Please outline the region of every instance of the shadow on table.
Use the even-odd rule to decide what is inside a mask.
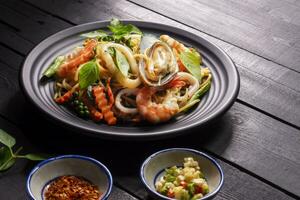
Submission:
[[[232,125],[234,118],[230,113],[225,114],[223,117],[205,126],[187,130],[186,134],[172,138],[149,141],[112,141],[84,136],[65,129],[61,126],[56,125],[49,121],[31,104],[25,101],[23,94],[16,94],[7,106],[7,110],[11,110],[14,112],[13,116],[19,123],[23,133],[18,133],[20,139],[20,143],[24,143],[25,147],[24,151],[37,152],[42,152],[54,155],[71,154],[79,154],[93,157],[99,160],[108,166],[115,178],[115,182],[119,187],[126,186],[132,191],[137,191],[138,196],[142,196],[146,199],[152,199],[141,185],[139,178],[139,170],[142,163],[148,156],[157,151],[168,148],[179,147],[191,148],[207,152],[214,155],[222,155],[226,150],[232,139],[233,129]],[[21,172],[27,174],[33,167],[37,163],[27,162],[25,172]],[[16,102],[19,103],[16,109]]]
[[[222,154],[226,149],[231,140],[232,135],[231,118],[229,113],[216,121],[206,126],[187,130],[188,133],[178,137],[151,141],[112,141],[101,139],[88,137],[79,134],[75,134],[71,131],[67,130],[48,121],[43,117],[38,112],[34,107],[28,104],[19,115],[25,115],[22,117],[22,128],[24,133],[30,141],[35,146],[42,151],[59,155],[60,154],[79,154],[88,155],[99,159],[107,164],[111,168],[117,168],[125,163],[129,167],[125,170],[127,174],[131,169],[136,170],[145,158],[156,151],[167,148],[178,147],[194,148],[200,150],[207,150],[216,154]],[[135,160],[135,162],[128,162],[128,160]]]

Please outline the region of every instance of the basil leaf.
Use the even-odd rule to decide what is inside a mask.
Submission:
[[[131,24],[126,24],[126,25],[119,21],[118,19],[114,18],[111,21],[110,25],[108,27],[111,32],[115,35],[123,35],[134,34],[138,34],[142,35],[142,32],[135,26]]]
[[[9,149],[9,147],[5,146],[6,147],[1,147],[0,150],[0,171],[2,171],[6,170],[12,166],[15,162],[15,158],[13,158]]]
[[[126,58],[122,53],[115,49],[115,52],[116,64],[118,68],[123,75],[123,76],[127,77],[128,75],[129,68],[129,64]]]
[[[98,80],[99,80],[99,69],[95,61],[90,61],[80,66],[81,68],[79,72],[79,83],[80,89],[84,89],[88,87],[90,85],[94,83]]]
[[[4,131],[5,130],[0,129],[0,142],[10,148],[14,146],[16,142],[15,138],[14,138]]]
[[[27,154],[21,157],[26,158],[33,161],[38,161],[47,159],[47,157],[50,157],[44,154]]]
[[[100,38],[107,37],[108,35],[105,31],[101,30],[97,30],[95,31],[94,31],[86,33],[81,34],[80,36],[88,38]]]
[[[63,57],[65,56],[58,56],[54,61],[47,69],[43,74],[45,76],[49,78],[53,76],[56,72],[58,68],[63,62],[65,58]]]
[[[187,49],[189,50],[180,53],[179,56],[182,63],[190,73],[194,76],[200,81],[201,81],[201,66],[200,68],[201,62],[201,57],[199,53],[196,50],[192,49],[193,50]]]
[[[11,156],[12,158],[11,153],[9,149],[10,148],[6,146],[2,146],[0,149],[0,165],[1,165],[7,161]]]

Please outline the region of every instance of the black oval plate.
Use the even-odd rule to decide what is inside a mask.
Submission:
[[[226,53],[218,47],[201,37],[181,29],[166,25],[150,22],[126,20],[122,22],[134,24],[144,32],[159,35],[164,34],[168,34],[189,46],[193,46],[199,50],[203,58],[204,65],[211,69],[213,77],[212,86],[208,93],[202,98],[200,103],[193,109],[186,114],[171,120],[166,123],[156,125],[146,124],[137,125],[131,124],[118,124],[115,126],[109,126],[104,123],[95,123],[89,120],[82,119],[66,108],[55,103],[53,99],[54,90],[53,81],[43,84],[40,80],[44,71],[57,56],[65,54],[70,51],[75,47],[82,44],[83,38],[79,36],[82,33],[98,29],[105,28],[109,23],[109,21],[96,22],[84,24],[67,29],[57,33],[49,37],[36,46],[28,55],[23,65],[20,76],[21,85],[26,95],[31,101],[35,105],[47,116],[51,117],[54,121],[75,131],[92,136],[109,138],[114,139],[128,139],[132,138],[139,139],[153,139],[187,133],[185,130],[193,127],[200,126],[214,119],[227,111],[236,99],[239,89],[239,76],[236,67]]]

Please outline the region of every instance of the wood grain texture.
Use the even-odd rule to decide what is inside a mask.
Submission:
[[[273,1],[265,0],[261,1],[217,0],[208,1],[202,0],[193,0],[189,1],[179,0],[168,0],[163,3],[153,0],[148,1],[140,0],[133,0],[131,1],[146,7],[156,12],[186,24],[197,29],[226,41],[269,59],[291,68],[299,72],[300,70],[300,49],[297,45],[300,40],[300,29],[299,22],[292,19],[299,19],[300,15],[300,8],[291,5],[287,2],[279,0]]]
[[[145,9],[139,7],[123,0],[113,1],[99,1],[95,2],[90,0],[82,1],[52,1],[42,2],[35,0],[26,0],[54,14],[73,22],[77,24],[91,21],[111,19],[112,16],[123,18],[139,19],[159,22],[175,26],[192,32],[201,36],[218,45],[229,54],[238,67],[241,74],[241,92],[238,98],[243,101],[282,119],[283,120],[295,125],[296,127],[300,127],[300,93],[298,85],[300,85],[300,74],[275,63],[267,60],[242,49],[212,37],[208,35],[190,28]],[[243,68],[248,69],[246,75]],[[269,97],[267,103],[264,99]],[[108,8],[117,7],[113,10]]]
[[[29,135],[34,133],[43,132],[49,137],[47,141],[52,141],[54,144],[44,144],[44,148],[59,152],[70,153],[76,152],[80,153],[91,154],[91,152],[100,158],[106,160],[115,173],[120,173],[117,169],[120,164],[124,163],[129,155],[138,156],[135,165],[139,166],[140,162],[150,153],[161,148],[171,147],[175,145],[192,147],[198,149],[204,148],[230,161],[235,163],[275,184],[287,190],[299,195],[299,184],[297,181],[300,176],[298,171],[299,167],[299,131],[247,107],[237,103],[219,122],[205,129],[200,129],[207,134],[199,135],[199,130],[193,130],[192,139],[193,143],[190,142],[190,138],[184,137],[160,142],[150,143],[126,143],[122,144],[111,142],[103,142],[90,140],[84,145],[83,138],[77,139],[63,151],[60,146],[65,144],[69,138],[59,141],[53,132],[59,134],[64,134],[65,130],[54,128],[51,129],[52,125],[40,118],[36,112],[31,118],[26,119],[26,113],[32,112],[30,107],[26,105],[12,114],[24,119],[22,122],[22,127]],[[189,30],[190,29],[173,21],[130,3],[125,1],[97,2],[86,1],[83,3],[71,2],[69,6],[59,12],[56,10],[60,4],[56,5],[56,1],[51,1],[51,5],[47,6],[36,4],[54,15],[62,17],[69,12],[70,16],[67,20],[72,20],[77,23],[89,21],[93,21],[101,17],[101,19],[108,19],[112,16],[124,18],[134,18],[154,20],[173,25]],[[297,92],[297,87],[291,80],[298,75],[281,66],[226,43],[215,39],[200,32],[193,31],[218,42],[220,46],[228,52],[231,52],[230,56],[235,57],[235,61],[249,77],[243,76],[242,81],[245,79],[247,84],[242,83],[245,90],[252,87],[252,82],[264,83],[267,87],[271,88],[275,85],[276,90],[282,91],[278,85],[286,87]],[[103,151],[112,146],[117,146],[123,150],[121,155],[125,159],[117,160],[119,152],[106,155],[101,155]],[[50,127],[46,131],[30,126],[33,121],[37,122],[45,127]],[[35,41],[32,35],[24,33],[30,42]],[[261,95],[256,95],[255,106],[260,105],[259,99]],[[42,146],[37,142],[46,138],[40,137],[33,143],[37,146]],[[136,149],[145,149],[145,152],[136,155]],[[13,64],[13,58],[6,62],[10,65],[17,66],[18,64]],[[272,67],[281,72],[280,75],[272,71]],[[256,94],[257,90],[253,89],[253,91],[249,90],[249,94]],[[112,11],[110,8],[117,3],[117,8]],[[28,26],[37,26],[35,24],[27,22]],[[8,109],[14,107],[14,104],[8,104]],[[32,8],[34,13],[42,12]],[[257,84],[258,89],[262,89],[261,84]],[[271,110],[273,114],[281,116],[279,112],[275,113]],[[9,92],[5,88],[3,86],[3,92]],[[89,147],[90,143],[94,143],[93,147]],[[13,34],[15,33],[12,29],[9,33]],[[282,94],[281,100],[286,100]],[[244,58],[238,56],[239,54],[244,55]],[[57,26],[57,30],[64,27]],[[255,77],[248,74],[255,73]],[[274,92],[274,96],[281,94]],[[273,176],[279,172],[280,176]],[[294,113],[288,110],[287,114]],[[52,21],[59,20],[55,17]],[[263,69],[258,69],[261,64]],[[20,24],[17,28],[23,28]],[[23,34],[18,36],[22,39]],[[132,169],[137,170],[138,166]],[[266,76],[271,72],[271,76]],[[17,102],[19,97],[15,97]],[[275,102],[271,98],[270,102]],[[33,20],[34,15],[30,16]],[[264,94],[269,90],[265,90]]]
[[[222,188],[218,194],[214,199],[219,200],[239,200],[243,199],[254,200],[260,199],[271,200],[275,199],[277,200],[281,200],[294,199],[285,195],[284,193],[272,190],[272,187],[258,180],[253,178],[247,174],[234,168],[227,164],[219,161],[224,172],[224,178],[225,182]],[[142,199],[152,199],[147,192],[145,188],[141,185],[140,181],[133,180],[132,176],[126,176],[115,179],[121,187],[125,187],[131,192],[133,192]]]
[[[260,176],[288,190],[295,191],[299,186],[298,179],[300,175],[298,170],[300,157],[299,147],[300,141],[300,136],[298,131],[271,118],[238,103],[236,103],[230,111],[218,122],[201,130],[201,135],[198,129],[191,130],[191,136],[187,137],[181,137],[164,141],[159,141],[148,143],[139,143],[118,145],[118,149],[122,149],[123,153],[119,156],[126,158],[126,155],[135,155],[135,148],[139,149],[141,148],[145,149],[144,154],[140,155],[140,162],[149,154],[156,150],[171,147],[175,144],[180,147],[189,147],[197,149],[204,148],[259,175]],[[14,96],[14,92],[18,94],[16,90],[13,90],[6,86],[1,92],[6,93],[12,92],[12,98],[4,99],[7,104],[0,106],[6,110],[0,110],[2,114],[11,119],[19,122],[23,119],[21,125],[28,133],[34,133],[43,132],[43,137],[37,137],[37,141],[45,140],[46,135],[53,135],[46,140],[56,145],[55,146],[43,144],[44,148],[59,152],[72,153],[76,152],[81,153],[98,152],[116,145],[116,143],[107,143],[95,142],[98,150],[95,151],[95,147],[88,142],[83,142],[90,146],[82,146],[83,138],[77,139],[73,137],[73,143],[65,148],[55,147],[56,146],[66,146],[68,138],[57,140],[53,133],[61,130],[54,127],[42,118],[40,118],[38,113],[33,113],[31,107],[22,100],[24,96]],[[114,166],[120,166],[125,160],[110,162],[109,158],[106,162]],[[46,129],[41,130],[39,127],[32,127],[30,121],[34,121]],[[76,150],[76,146],[80,146],[87,150]],[[281,172],[281,176],[273,176],[274,172]],[[29,118],[25,115],[29,112],[34,114]],[[117,157],[114,152],[109,156]],[[17,112],[10,112],[12,107]],[[15,105],[22,105],[16,109]],[[132,168],[138,169],[138,165]],[[281,170],[284,165],[285,170]],[[284,187],[289,184],[288,188]]]
[[[31,170],[37,162],[29,161],[22,159],[18,159],[16,163],[13,167],[6,171],[0,173],[0,186],[1,190],[0,195],[0,199],[11,200],[19,200],[30,199],[27,196],[25,187],[27,178],[27,176]],[[21,146],[25,147],[21,153],[22,154],[37,152],[38,150],[32,146],[23,133],[17,127],[0,117],[0,127],[11,135],[16,138],[17,143],[16,145],[17,147]],[[137,199],[119,188],[114,186],[109,200],[135,200]]]

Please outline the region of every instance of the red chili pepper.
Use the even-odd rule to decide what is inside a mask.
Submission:
[[[167,195],[168,197],[173,198],[175,197],[175,194],[173,190],[171,189],[169,189]]]

